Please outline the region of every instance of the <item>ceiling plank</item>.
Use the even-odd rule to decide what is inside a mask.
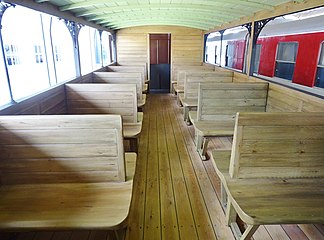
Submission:
[[[224,3],[231,4],[240,5],[250,7],[255,7],[261,9],[266,9],[271,10],[275,7],[270,3],[266,4],[253,1],[241,0],[226,0],[228,1],[220,0],[202,0],[198,1],[193,1],[197,4],[199,4],[209,6],[213,6],[215,7],[224,5]],[[98,6],[116,2],[116,0],[92,0],[88,1],[82,1],[62,6],[60,9],[62,11],[72,10],[80,8],[85,8],[94,6]],[[132,0],[134,1],[126,1],[129,3],[138,3],[138,1],[136,0]],[[188,2],[194,2],[192,1],[185,1]]]
[[[154,4],[144,5],[139,4],[135,5],[131,5],[114,7],[110,7],[100,8],[93,10],[82,11],[82,12],[76,14],[77,17],[85,16],[101,14],[105,14],[111,12],[117,12],[132,11],[138,9],[149,11],[155,9],[161,9],[159,10],[166,9],[164,10],[173,9],[195,9],[200,11],[211,12],[209,13],[216,12],[220,12],[232,15],[237,17],[238,16],[242,16],[246,14],[249,14],[253,12],[253,10],[244,9],[244,11],[241,10],[243,9],[236,9],[232,8],[222,7],[215,9],[210,6],[195,4]]]

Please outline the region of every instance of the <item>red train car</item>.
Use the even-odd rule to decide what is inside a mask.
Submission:
[[[303,16],[299,16],[301,19],[290,19],[286,16],[274,20],[268,23],[262,31],[257,41],[255,65],[254,72],[267,77],[276,77],[292,81],[294,83],[310,87],[319,87],[324,88],[324,41],[324,28],[323,24],[324,16],[319,16],[303,19]]]
[[[316,77],[321,47],[324,40],[324,32],[318,32],[316,33],[309,33],[293,35],[266,37],[259,38],[256,44],[260,45],[259,63],[258,74],[270,77],[279,77],[290,80],[294,83],[312,87],[316,84]]]

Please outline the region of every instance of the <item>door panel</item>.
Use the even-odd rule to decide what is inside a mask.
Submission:
[[[170,92],[170,34],[150,34],[150,92],[154,93],[155,92]]]

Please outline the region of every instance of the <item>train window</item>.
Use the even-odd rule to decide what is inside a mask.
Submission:
[[[85,27],[82,27],[79,33],[78,39],[79,45],[80,54],[81,70],[81,74],[84,75],[91,72],[94,69],[93,64],[93,60],[94,44],[92,39],[91,36],[93,36],[95,29],[91,28],[87,26],[83,26]]]
[[[8,80],[6,75],[4,58],[2,54],[2,51],[0,51],[0,106],[2,106],[11,102],[11,99],[8,84]]]
[[[55,17],[52,17],[51,22],[51,26],[52,46],[54,58],[54,62],[56,73],[57,79],[57,83],[61,82],[66,81],[75,77],[76,77],[75,63],[74,56],[74,50],[72,37],[68,29],[63,20],[61,20]]]
[[[101,33],[97,30],[95,30],[94,37],[95,41],[94,39],[95,49],[95,59],[96,67],[99,68],[103,66],[102,61],[102,53],[101,48],[102,50],[101,43],[101,35],[100,37]]]
[[[9,66],[12,65],[16,65],[20,64],[20,62],[18,50],[17,46],[12,44],[10,45],[5,45],[5,51],[7,63]]]
[[[213,32],[215,33],[210,33],[206,40],[205,57],[205,62],[209,63],[214,64],[220,65],[220,54],[221,38],[221,34],[218,32]]]
[[[233,60],[235,48],[234,50],[234,43],[230,43],[226,46],[225,57],[225,66],[228,67],[233,68],[234,66],[234,62]]]
[[[78,39],[80,51],[81,73],[83,75],[102,67],[103,65],[107,65],[112,62],[111,44],[112,43],[110,33],[103,31],[100,38],[100,32],[93,28],[86,26],[81,28]]]
[[[223,34],[221,50],[222,51],[221,58],[221,65],[241,71],[245,72],[245,53],[247,41],[247,39],[249,35],[247,28],[240,26],[239,27],[229,28],[231,29],[226,29]]]
[[[43,58],[42,49],[40,45],[35,45],[34,48],[35,53],[35,57],[36,63],[43,63]]]
[[[102,42],[101,40],[102,48],[102,58],[103,64],[104,66],[109,64],[110,62],[111,64],[110,49],[110,43],[109,36],[108,32],[104,32],[106,31],[102,32]]]
[[[255,56],[253,69],[253,73],[256,73],[257,74],[259,70],[260,61],[261,49],[261,44],[256,44],[255,49]]]
[[[300,89],[314,93],[319,91],[294,85],[297,84],[310,87],[323,85],[321,78],[321,59],[318,59],[320,47],[324,39],[324,7],[321,7],[277,17],[267,22],[257,39],[257,44],[262,44],[262,51],[260,54],[260,63],[257,76],[262,77],[271,78],[271,80],[287,86]]]
[[[298,47],[298,43],[296,42],[279,42],[278,45],[276,61],[275,72],[275,76],[281,78],[289,80],[292,80],[294,72],[295,65]]]
[[[112,36],[110,34],[110,39],[111,53],[110,52],[111,56],[111,62],[115,62],[116,61],[115,57],[116,59],[116,51],[114,41]]]
[[[317,87],[324,88],[324,41],[321,45],[321,50],[318,63],[317,70],[315,86]]]
[[[3,41],[5,48],[5,57],[7,61],[8,70],[12,92],[14,100],[18,100],[44,90],[50,86],[46,62],[44,57],[42,62],[36,64],[35,57],[35,46],[44,46],[43,31],[41,20],[41,15],[39,12],[23,7],[17,6],[14,8],[8,8],[3,15],[2,24],[2,31]],[[25,26],[32,26],[32,35],[30,28]]]

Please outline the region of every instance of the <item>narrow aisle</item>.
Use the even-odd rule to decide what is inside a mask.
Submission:
[[[150,95],[144,110],[144,122],[139,144],[139,151],[133,199],[129,220],[129,226],[125,238],[130,240],[143,239],[218,239],[233,239],[230,229],[224,225],[224,215],[217,201],[217,197],[204,166],[195,150],[193,141],[192,130],[183,122],[181,109],[177,106],[174,96],[167,94]],[[223,231],[216,233],[215,228],[219,228]],[[214,212],[209,211],[220,211],[220,213]]]

